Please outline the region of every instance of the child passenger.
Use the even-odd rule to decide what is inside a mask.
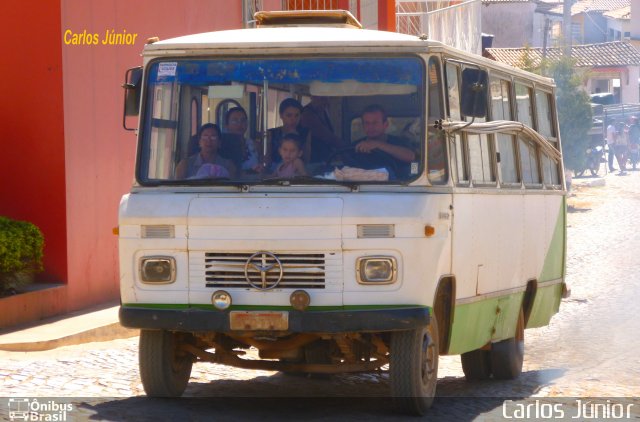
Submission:
[[[302,140],[297,134],[286,134],[281,140],[278,152],[282,160],[275,170],[274,176],[287,178],[291,177],[307,175],[302,157],[303,153],[302,146]]]

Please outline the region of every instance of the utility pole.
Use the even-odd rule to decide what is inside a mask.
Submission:
[[[563,31],[564,45],[563,52],[565,56],[571,56],[572,40],[572,33],[571,10],[573,2],[572,0],[564,0],[563,9]]]
[[[543,60],[545,60],[547,55],[547,46],[550,22],[550,20],[545,14],[545,20],[543,34],[543,39],[542,52]]]

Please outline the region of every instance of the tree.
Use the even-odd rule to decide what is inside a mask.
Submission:
[[[592,112],[588,95],[581,87],[580,77],[575,71],[575,61],[568,57],[564,57],[558,61],[552,62],[545,66],[547,75],[554,78],[556,85],[557,108],[565,167],[574,170],[584,169],[586,157],[585,152],[589,146],[590,140],[588,133],[592,126]]]
[[[588,95],[581,87],[580,75],[575,72],[575,60],[565,56],[558,60],[553,61],[546,59],[539,60],[536,54],[527,46],[522,53],[518,67],[528,71],[554,78],[556,85],[556,91],[557,111],[560,129],[564,162],[566,168],[579,171],[585,168],[586,156],[585,152],[589,147],[590,139],[587,134],[592,126],[592,112]]]

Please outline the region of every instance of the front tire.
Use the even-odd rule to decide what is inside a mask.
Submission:
[[[183,333],[176,333],[163,330],[141,330],[139,344],[139,364],[141,380],[146,394],[151,397],[180,397],[186,388],[190,377],[193,361],[192,356],[187,353],[182,353],[179,349],[180,344],[186,341],[190,336]]]
[[[402,413],[417,415],[422,415],[431,407],[436,390],[439,349],[438,340],[438,327],[436,317],[431,313],[429,325],[414,330],[393,332],[391,337],[390,364],[389,362],[391,392],[396,410]]]

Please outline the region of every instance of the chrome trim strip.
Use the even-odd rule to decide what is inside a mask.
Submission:
[[[462,305],[476,302],[501,296],[504,296],[521,292],[526,291],[526,286],[527,285],[513,288],[489,293],[465,298],[457,299],[456,301],[456,305]],[[543,282],[537,284],[537,288],[543,288],[555,285],[563,282],[564,281],[563,277],[558,279],[556,279]]]
[[[564,278],[561,278],[557,279],[549,280],[547,281],[538,283],[537,287],[540,288],[548,287],[554,285],[564,282]]]
[[[526,286],[522,286],[514,288],[493,292],[489,293],[466,298],[456,299],[456,305],[462,305],[476,302],[480,302],[480,301],[497,297],[504,296],[516,293],[523,292],[526,290]]]

